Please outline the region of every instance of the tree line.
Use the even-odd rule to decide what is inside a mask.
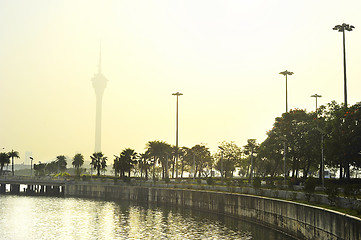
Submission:
[[[122,177],[128,177],[135,176],[147,179],[184,177],[187,172],[192,177],[206,177],[215,176],[216,171],[223,177],[228,178],[237,175],[244,178],[263,177],[290,176],[294,178],[306,178],[310,175],[321,174],[322,152],[325,166],[329,169],[339,172],[339,178],[351,179],[351,171],[359,171],[361,164],[361,107],[360,103],[347,107],[334,101],[326,105],[320,107],[314,112],[307,112],[301,109],[293,109],[276,118],[272,129],[267,132],[267,138],[260,144],[254,139],[248,139],[246,145],[239,147],[233,142],[222,141],[213,155],[205,144],[198,144],[190,148],[186,147],[177,148],[161,140],[148,141],[144,152],[138,153],[133,149],[127,148],[121,151],[119,155],[114,155],[113,164],[110,164],[115,176]],[[66,171],[67,162],[65,155],[58,155],[55,160],[49,163],[34,164],[34,169],[37,175],[54,174]],[[91,154],[91,170],[95,171],[98,176],[105,173],[110,160],[101,151]],[[8,153],[0,153],[0,174],[5,164],[10,164],[10,159],[18,158],[18,152],[12,151]],[[77,175],[81,175],[84,158],[83,154],[77,154],[71,159]]]
[[[284,114],[276,119],[272,129],[267,132],[267,137],[263,143],[259,146],[258,151],[256,165],[257,172],[262,175],[269,175],[271,176],[284,174],[284,170],[282,163],[286,154],[286,174],[296,178],[301,177],[306,178],[311,172],[318,172],[321,178],[322,151],[323,149],[323,158],[325,166],[334,171],[338,170],[340,179],[344,178],[351,179],[351,170],[359,171],[361,164],[361,103],[348,107],[337,103],[333,101],[325,106],[318,107],[317,111],[308,113],[304,110],[296,109]]]

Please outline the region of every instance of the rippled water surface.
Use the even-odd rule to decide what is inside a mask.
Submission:
[[[34,197],[2,195],[0,199],[0,239],[108,239],[235,239],[257,239],[280,240],[290,240],[291,238],[280,233],[245,221],[220,215],[201,212],[188,209],[169,208],[152,205],[137,205],[126,202],[112,202],[73,198]]]

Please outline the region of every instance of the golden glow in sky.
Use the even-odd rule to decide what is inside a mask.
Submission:
[[[17,162],[22,163],[26,151],[33,152],[35,161],[47,162],[59,155],[73,156],[81,152],[88,160],[94,149],[95,107],[95,93],[90,80],[98,70],[99,47],[101,41],[102,61],[102,72],[109,81],[103,97],[102,151],[112,161],[112,156],[129,147],[143,153],[147,141],[162,140],[175,145],[175,122],[176,98],[171,94],[178,91],[185,95],[179,97],[179,145],[191,147],[196,144],[205,143],[214,152],[221,140],[234,141],[240,146],[245,145],[248,138],[256,138],[260,143],[264,140],[275,119],[285,111],[285,79],[279,72],[287,70],[295,73],[288,79],[289,108],[299,108],[314,111],[316,99],[309,97],[316,93],[323,95],[318,104],[325,104],[333,100],[343,102],[342,34],[332,30],[334,26],[344,22],[355,26],[354,32],[346,32],[348,95],[349,105],[360,101],[361,77],[361,1],[356,0],[336,1],[243,0],[165,1],[4,1],[0,1],[0,147],[7,151],[18,150],[21,157]]]

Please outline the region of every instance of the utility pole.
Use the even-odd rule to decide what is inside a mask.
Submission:
[[[316,94],[313,95],[310,96],[313,97],[314,97],[316,101],[316,110],[315,110],[316,112],[318,108],[317,99],[323,96]]]
[[[175,162],[176,168],[176,178],[178,178],[178,161],[179,155],[178,138],[178,97],[184,94],[177,92],[172,94],[173,95],[177,97],[176,104],[176,164]]]
[[[290,72],[286,70],[285,71],[278,73],[285,76],[286,84],[286,112],[288,112],[288,96],[287,81],[287,77],[288,75],[292,75],[295,73],[291,72]]]
[[[346,108],[347,106],[347,88],[346,71],[346,57],[345,40],[345,30],[348,31],[352,31],[355,27],[351,25],[344,23],[341,25],[337,25],[332,29],[343,33],[343,56],[344,74],[344,103]]]

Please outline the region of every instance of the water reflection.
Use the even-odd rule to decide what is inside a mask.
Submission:
[[[163,207],[152,205],[136,205],[125,202],[111,202],[71,198],[32,197],[3,195],[0,199],[0,239],[245,239],[280,239],[287,240],[292,239],[277,232],[243,221],[219,215],[185,209]]]

